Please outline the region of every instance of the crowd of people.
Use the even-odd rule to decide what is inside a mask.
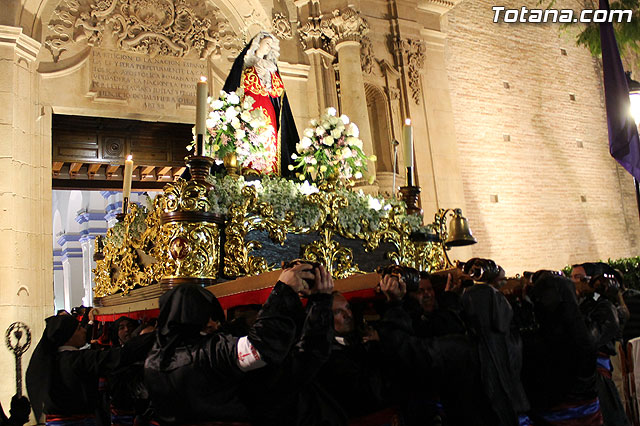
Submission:
[[[611,360],[618,340],[632,338],[640,328],[640,318],[626,305],[621,274],[603,263],[574,264],[570,279],[555,271],[526,272],[519,280],[507,280],[503,270],[491,260],[474,258],[452,270],[431,274],[395,264],[379,269],[378,297],[359,298],[335,291],[331,276],[322,265],[297,260],[284,269],[264,305],[243,305],[224,311],[213,294],[197,285],[182,284],[161,296],[159,318],[142,322],[123,316],[113,323],[95,324],[93,310],[60,313],[46,320],[46,329],[33,354],[25,378],[35,418],[45,417],[47,425],[432,425],[498,426],[521,425],[630,425],[613,380]],[[17,406],[25,400],[12,401],[12,425],[27,421]]]

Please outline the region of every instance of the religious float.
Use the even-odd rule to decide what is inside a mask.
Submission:
[[[400,189],[402,200],[365,194],[368,170],[376,159],[365,155],[357,126],[331,107],[320,118],[312,120],[299,139],[289,111],[285,93],[276,69],[270,71],[270,82],[263,88],[264,76],[259,62],[242,59],[246,54],[261,55],[268,60],[272,46],[267,32],[254,39],[235,62],[223,91],[216,98],[208,96],[206,78],[197,84],[196,123],[192,145],[193,155],[186,159],[190,177],[166,184],[162,193],[144,205],[129,205],[133,161],[130,157],[125,163],[123,212],[104,238],[96,239],[95,297],[99,320],[110,321],[123,314],[135,317],[152,316],[158,311],[158,296],[177,285],[191,281],[205,286],[217,296],[225,309],[236,305],[263,303],[277,279],[282,263],[298,258],[322,263],[336,280],[336,289],[348,295],[371,296],[379,279],[374,271],[378,266],[395,263],[431,272],[452,266],[447,254],[448,247],[475,243],[460,209],[441,209],[431,224],[423,225],[422,211],[416,206],[420,189],[412,184],[413,167],[407,167],[407,184]],[[411,127],[405,126],[405,152],[413,153]],[[447,231],[448,216],[452,220]]]

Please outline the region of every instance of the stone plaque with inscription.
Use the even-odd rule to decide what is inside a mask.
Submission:
[[[153,57],[143,54],[103,49],[94,47],[91,54],[90,93],[96,101],[124,102],[131,107],[147,110],[157,110],[174,111],[182,106],[195,107],[195,98],[196,84],[200,77],[207,74],[207,65],[205,61],[165,56],[157,56]]]

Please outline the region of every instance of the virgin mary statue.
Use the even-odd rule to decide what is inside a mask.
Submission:
[[[289,174],[288,166],[291,162],[291,154],[295,153],[295,147],[299,139],[292,113],[287,98],[283,83],[277,67],[277,62],[279,55],[279,39],[267,32],[260,32],[249,42],[235,60],[223,87],[223,91],[230,92],[235,91],[238,87],[242,87],[246,94],[256,99],[252,109],[260,109],[270,129],[269,141],[266,145],[265,159],[271,166],[266,172],[285,176]]]

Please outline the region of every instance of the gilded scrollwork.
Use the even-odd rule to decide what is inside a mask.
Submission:
[[[211,222],[194,222],[176,221],[163,224],[158,235],[157,244],[164,249],[160,258],[163,268],[162,278],[187,278],[192,277],[214,279],[218,276],[220,235],[218,225]]]
[[[374,226],[361,217],[360,227],[345,228],[339,216],[348,206],[350,198],[342,191],[336,191],[336,182],[325,182],[317,192],[306,195],[306,200],[318,208],[319,214],[313,225],[295,226],[293,212],[289,211],[283,218],[275,218],[272,204],[259,201],[255,186],[243,186],[242,201],[232,204],[224,219],[212,214],[207,188],[202,184],[180,180],[166,186],[163,193],[155,198],[152,209],[143,217],[142,209],[134,205],[119,226],[108,231],[105,244],[96,240],[95,296],[104,296],[120,292],[125,294],[134,288],[174,278],[198,278],[215,279],[223,276],[230,278],[260,274],[280,267],[259,256],[262,243],[247,238],[248,233],[254,230],[265,231],[274,243],[284,245],[288,234],[319,235],[316,240],[300,248],[301,257],[323,263],[336,279],[363,272],[355,260],[352,248],[341,245],[340,238],[362,241],[362,251],[370,252],[379,248],[382,243],[391,243],[393,249],[385,253],[389,261],[431,271],[444,268],[446,264],[441,244],[436,242],[416,242],[411,239],[411,226],[407,223],[405,207],[400,203],[393,203],[387,214]],[[437,233],[443,233],[436,217],[433,227]],[[121,232],[122,238],[113,238],[116,232]]]
[[[95,281],[94,293],[98,298],[121,291],[125,294],[134,288],[148,285],[152,283],[154,275],[154,259],[142,259],[145,255],[141,247],[148,239],[147,235],[153,232],[149,226],[148,217],[143,219],[142,212],[138,205],[132,204],[130,212],[119,225],[110,229],[107,233],[107,240],[112,242],[103,246],[96,239],[96,251],[102,259],[96,261],[96,268],[94,269]],[[117,238],[115,234],[120,234]]]
[[[189,181],[178,179],[175,183],[166,186],[164,190],[164,195],[161,199],[160,206],[163,212],[167,213],[179,211],[184,211],[193,212],[197,211],[208,212],[212,209],[208,197],[208,188],[203,184],[193,180]]]
[[[253,230],[263,230],[268,232],[271,240],[280,244],[284,244],[287,232],[291,229],[292,216],[288,214],[284,221],[273,218],[273,207],[266,202],[258,203],[256,189],[250,186],[245,186],[242,191],[244,202],[232,205],[227,219],[225,232],[226,238],[224,264],[224,274],[229,277],[236,277],[246,275],[256,275],[276,268],[280,265],[269,265],[263,257],[249,255],[254,250],[258,250],[263,247],[259,241],[246,241],[246,234]]]

